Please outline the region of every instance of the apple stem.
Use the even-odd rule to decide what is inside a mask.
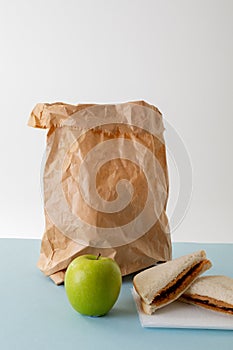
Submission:
[[[100,260],[99,259],[101,255],[101,253],[99,253],[96,260]]]

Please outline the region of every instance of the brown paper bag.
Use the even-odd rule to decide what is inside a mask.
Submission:
[[[63,283],[66,267],[76,257],[83,254],[100,254],[115,259],[119,265],[124,276],[152,265],[158,261],[165,261],[171,259],[171,243],[167,217],[165,212],[168,198],[168,180],[165,145],[163,135],[164,130],[162,116],[157,108],[142,101],[112,105],[71,105],[62,103],[44,104],[37,104],[31,114],[28,125],[38,128],[48,128],[46,156],[43,183],[46,228],[43,236],[38,267],[57,284]]]

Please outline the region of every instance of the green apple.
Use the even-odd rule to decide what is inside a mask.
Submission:
[[[114,305],[119,295],[122,281],[120,268],[114,260],[110,258],[100,256],[100,253],[99,256],[91,255],[83,255],[76,258],[71,262],[67,269],[65,276],[65,289],[69,301],[75,310],[82,314],[92,316],[101,316],[107,313]]]

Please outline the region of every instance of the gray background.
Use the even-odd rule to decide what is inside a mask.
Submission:
[[[61,101],[70,103],[91,102],[106,103],[142,99],[156,105],[181,136],[190,156],[193,169],[193,195],[189,210],[182,223],[173,234],[173,241],[232,242],[232,189],[233,167],[232,163],[233,57],[233,1],[221,0],[127,1],[120,0],[76,1],[28,1],[0,1],[0,72],[1,118],[0,157],[1,162],[0,183],[0,237],[41,237],[44,226],[42,201],[40,191],[40,165],[45,146],[46,131],[34,130],[26,126],[29,113],[37,102],[50,102]],[[178,186],[175,168],[169,160],[171,191],[168,213],[172,212],[178,191]]]

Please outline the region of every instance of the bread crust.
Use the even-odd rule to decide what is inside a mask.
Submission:
[[[185,295],[185,292],[180,298],[179,300],[193,305],[197,305],[204,308],[223,313],[233,315],[233,305],[224,302],[220,300],[217,300],[213,298],[199,295],[197,294],[189,295]]]
[[[195,263],[181,272],[177,277],[177,278],[172,281],[164,288],[157,293],[156,294],[152,303],[147,305],[141,298],[141,303],[143,311],[148,314],[152,314],[158,309],[165,306],[173,301],[178,299],[185,290],[188,289],[191,284],[199,275],[208,269],[212,266],[211,262],[206,259],[198,263]]]
[[[175,283],[176,279],[180,277],[180,274],[190,270],[194,265],[206,259],[205,251],[202,250],[180,257],[157,266],[152,267],[143,271],[139,273],[134,277],[133,282],[135,289],[145,303],[149,305],[152,303],[156,295],[161,294],[161,291],[168,287],[168,285],[172,285]]]
[[[180,298],[179,300],[191,304],[200,306],[204,308],[209,309],[223,313],[233,315],[233,279],[229,277],[221,275],[213,275],[211,276],[207,276],[199,277],[186,291]]]

